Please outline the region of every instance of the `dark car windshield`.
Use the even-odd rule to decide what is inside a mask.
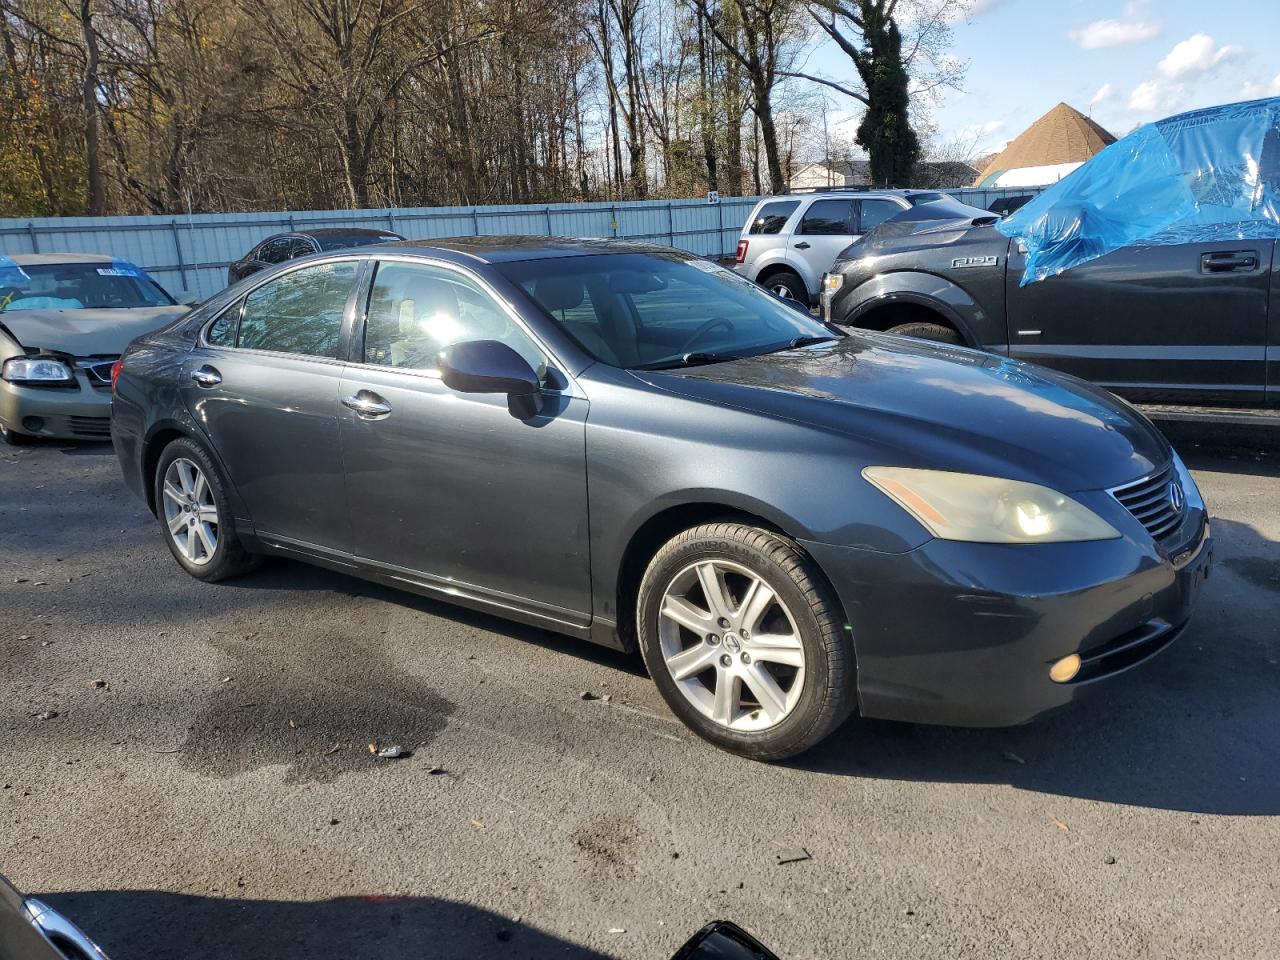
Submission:
[[[8,266],[0,272],[0,311],[10,312],[39,309],[124,309],[169,306],[176,302],[140,269],[129,264],[117,262],[101,262]]]
[[[670,366],[755,355],[788,348],[799,342],[835,339],[837,334],[809,315],[783,303],[756,284],[710,261],[688,258],[676,253],[626,253],[543,259],[497,264],[497,269],[522,288],[529,297],[597,359],[609,364],[630,369]]]
[[[330,235],[318,235],[314,237],[321,250],[326,251],[381,243],[402,241],[406,238],[388,232],[387,234],[352,234]]]
[[[923,193],[915,193],[907,196],[908,202],[913,206],[954,199],[948,195],[940,192],[927,192]]]

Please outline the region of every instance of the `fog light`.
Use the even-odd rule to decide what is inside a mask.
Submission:
[[[27,416],[22,419],[22,425],[24,429],[32,433],[37,433],[43,430],[45,425],[44,418],[37,416]]]
[[[1073,654],[1063,658],[1052,665],[1049,672],[1050,678],[1056,683],[1066,683],[1073,679],[1080,670],[1082,663],[1079,654]]]

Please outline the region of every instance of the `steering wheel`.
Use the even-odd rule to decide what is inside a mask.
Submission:
[[[690,351],[691,347],[706,334],[720,327],[732,332],[733,327],[732,323],[723,317],[715,317],[705,322],[697,328],[678,350],[681,355]]]

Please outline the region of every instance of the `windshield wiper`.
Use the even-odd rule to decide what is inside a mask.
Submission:
[[[793,338],[788,345],[788,349],[793,349],[834,341],[840,339],[834,335],[811,335]]]
[[[741,359],[739,355],[696,351],[683,354],[682,356],[635,366],[631,369],[648,370],[658,370]]]

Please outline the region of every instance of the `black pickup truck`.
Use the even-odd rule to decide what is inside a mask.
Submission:
[[[1125,247],[1041,281],[1020,286],[1025,261],[1019,245],[994,228],[999,217],[948,198],[913,208],[884,223],[844,250],[823,280],[822,315],[831,322],[963,344],[1053,367],[1095,382],[1136,402],[1173,407],[1224,408],[1244,415],[1243,407],[1280,415],[1280,264],[1275,261],[1275,240],[1223,240]]]

